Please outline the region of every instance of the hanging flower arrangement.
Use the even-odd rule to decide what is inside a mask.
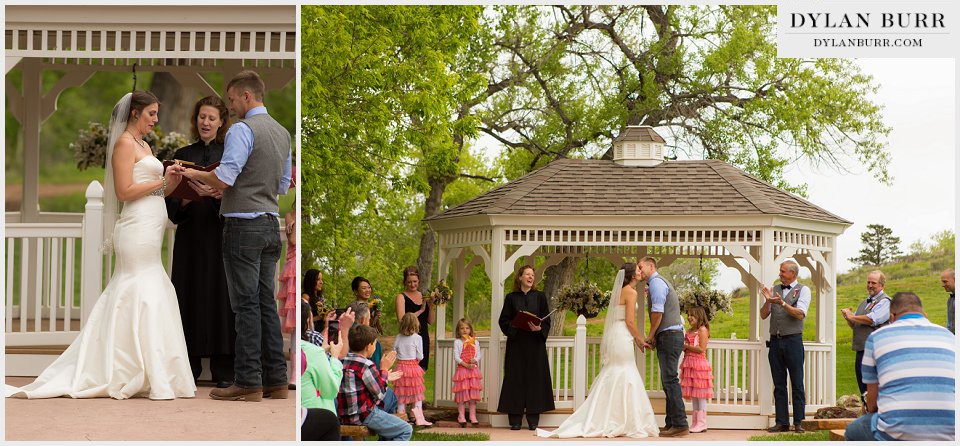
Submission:
[[[83,170],[92,167],[105,167],[106,148],[109,136],[107,127],[99,122],[90,122],[88,128],[80,130],[76,140],[69,145],[74,154],[78,169]],[[152,131],[144,136],[144,140],[151,148],[157,158],[161,160],[172,159],[175,151],[189,144],[187,137],[177,132],[163,133],[157,126]]]
[[[732,299],[729,293],[708,289],[704,287],[696,287],[682,292],[679,299],[681,311],[685,312],[688,308],[699,306],[705,309],[708,320],[712,320],[717,313],[722,312],[728,314],[732,314]]]
[[[589,318],[596,317],[600,311],[607,307],[610,301],[611,295],[610,291],[602,292],[595,283],[579,282],[562,288],[556,298],[558,308],[562,310],[569,310]]]

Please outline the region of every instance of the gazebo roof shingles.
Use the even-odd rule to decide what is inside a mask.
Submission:
[[[608,160],[562,159],[427,219],[434,220],[477,215],[543,215],[576,216],[608,215],[613,216],[736,215],[783,215],[833,223],[853,224],[848,221],[792,194],[769,185],[733,166],[717,160],[666,161],[654,167],[623,166]]]

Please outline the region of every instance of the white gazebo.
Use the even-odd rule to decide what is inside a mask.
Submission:
[[[103,188],[98,181],[91,182],[86,191],[85,213],[39,212],[40,129],[43,122],[57,111],[57,99],[64,89],[81,86],[96,72],[111,71],[130,72],[135,63],[139,72],[169,72],[179,83],[221,95],[200,74],[221,73],[226,80],[245,68],[254,69],[262,76],[269,90],[279,89],[295,79],[297,45],[296,6],[268,6],[226,5],[200,6],[66,6],[5,6],[5,74],[18,66],[22,71],[22,85],[16,85],[6,77],[7,110],[20,122],[24,146],[23,197],[21,211],[5,213],[5,331],[7,375],[36,375],[75,338],[110,273],[110,258],[101,254]],[[41,82],[44,71],[60,71],[66,73],[46,92]],[[75,304],[75,289],[79,289],[79,305]]]
[[[506,415],[495,413],[499,396],[505,340],[496,323],[503,304],[505,284],[520,264],[534,265],[539,279],[546,268],[568,257],[602,257],[617,265],[648,255],[656,257],[661,267],[681,258],[713,258],[738,271],[751,294],[748,339],[712,339],[707,354],[714,371],[714,398],[708,402],[712,428],[766,428],[773,420],[773,386],[766,355],[769,321],[760,320],[761,286],[775,284],[780,262],[791,257],[811,272],[814,301],[804,323],[816,326],[816,340],[804,342],[807,412],[835,404],[836,237],[852,223],[791,194],[771,186],[724,162],[714,160],[692,161],[663,161],[663,140],[651,127],[629,126],[614,142],[614,160],[560,160],[426,220],[438,236],[439,279],[452,273],[454,322],[464,315],[464,285],[474,267],[482,264],[492,284],[491,336],[479,339],[484,356],[484,398],[480,405],[488,411],[494,426],[506,426]],[[556,425],[582,403],[599,368],[599,338],[586,338],[585,320],[581,315],[574,337],[552,337],[546,342],[557,410],[541,417],[541,425]],[[435,396],[437,404],[452,407],[453,340],[446,337],[445,313],[438,310]],[[662,423],[664,403],[654,352],[638,353],[638,364]],[[644,313],[640,311],[638,327],[644,327]]]

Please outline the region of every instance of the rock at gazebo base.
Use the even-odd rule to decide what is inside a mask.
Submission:
[[[835,407],[827,407],[818,409],[814,417],[815,420],[824,419],[854,419],[858,417],[858,413],[842,407]]]

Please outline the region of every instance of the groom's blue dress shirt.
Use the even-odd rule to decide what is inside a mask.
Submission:
[[[669,292],[669,288],[665,280],[655,271],[648,280],[648,284],[651,301],[651,313],[663,313],[666,300]],[[676,330],[683,331],[682,321],[681,324],[667,327],[663,326],[658,327],[657,333],[669,330]]]
[[[221,163],[214,172],[219,179],[227,185],[232,186],[245,165],[253,149],[254,137],[252,129],[246,124],[242,122],[237,122],[229,128],[225,136],[224,151]],[[292,163],[291,152],[289,152],[284,164],[284,169],[277,192],[279,196],[287,193],[291,181],[292,169]],[[254,213],[224,213],[224,217],[251,219],[267,214],[279,217],[278,212],[256,212]],[[260,106],[249,110],[243,118],[248,118],[260,114],[267,114],[266,106]]]

